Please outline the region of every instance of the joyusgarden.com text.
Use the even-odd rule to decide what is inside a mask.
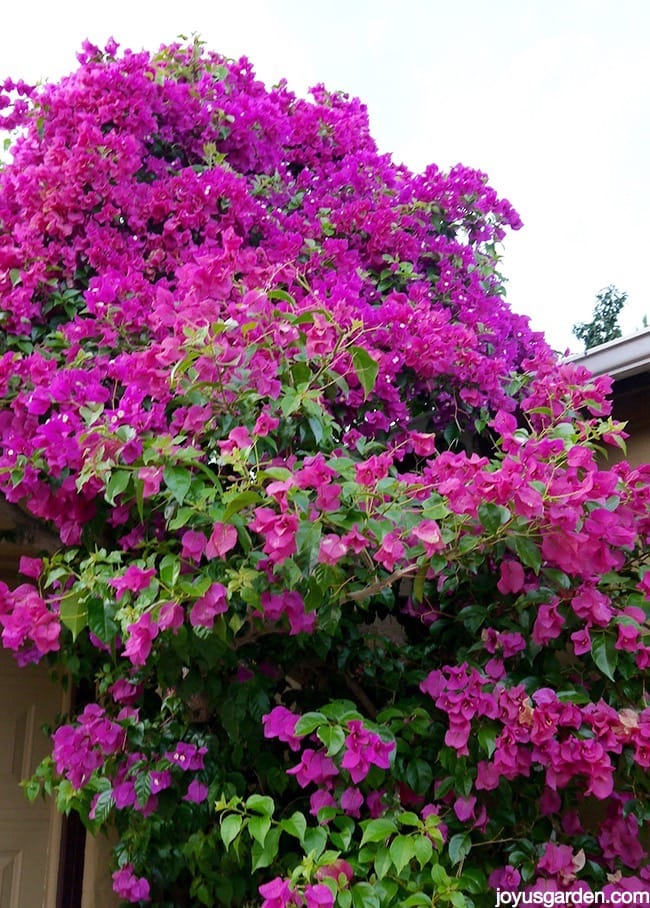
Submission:
[[[496,894],[495,908],[503,908],[509,906],[516,908],[526,905],[541,905],[546,906],[563,905],[603,905],[607,906],[624,905],[650,905],[650,891],[615,891],[607,893],[603,891],[584,890],[571,892],[551,891],[519,892],[497,889]]]

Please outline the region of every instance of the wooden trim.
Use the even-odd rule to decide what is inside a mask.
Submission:
[[[56,908],[81,908],[84,877],[84,870],[86,843],[86,830],[78,814],[74,811],[63,818],[61,832],[57,885]],[[78,686],[72,686],[69,693],[69,702],[68,709],[71,714],[76,714],[83,706],[91,701],[92,687],[88,681]]]
[[[80,908],[82,895],[86,838],[86,831],[77,813],[74,812],[63,818],[60,843],[56,904],[56,908]]]

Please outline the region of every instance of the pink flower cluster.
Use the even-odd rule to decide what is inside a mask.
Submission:
[[[390,769],[395,742],[383,740],[378,733],[367,728],[360,719],[349,719],[346,724],[346,732],[342,757],[336,761],[326,753],[324,748],[307,747],[302,751],[299,763],[286,771],[294,776],[302,789],[314,784],[318,790],[311,795],[312,813],[317,814],[323,806],[333,806],[337,804],[336,793],[340,807],[350,816],[359,817],[361,808],[365,802],[371,816],[378,816],[382,811],[376,791],[370,791],[366,797],[356,785],[365,780],[373,766],[386,770]],[[277,706],[263,718],[265,737],[278,739],[288,744],[292,751],[299,751],[304,737],[295,733],[299,717],[283,706]],[[353,787],[346,784],[346,775],[353,783]]]
[[[204,768],[204,760],[207,749],[180,741],[173,752],[167,752],[161,757],[147,758],[144,754],[137,752],[129,753],[119,766],[113,778],[112,789],[113,802],[117,810],[132,809],[145,816],[152,814],[158,807],[158,794],[173,787],[185,789],[182,800],[192,803],[201,803],[206,800],[208,793],[208,786],[197,778],[190,779],[189,783],[179,781],[177,769],[181,774],[198,772]],[[147,796],[142,800],[138,797],[137,779],[148,778]],[[99,795],[94,798],[91,817],[93,817]]]
[[[133,864],[128,864],[113,873],[112,878],[114,892],[125,900],[133,903],[143,901],[149,901],[150,897],[150,888],[149,883],[145,878],[135,876]]]
[[[302,633],[311,633],[316,626],[317,616],[315,612],[306,613],[303,597],[296,591],[285,591],[278,593],[265,592],[261,596],[260,601],[261,611],[259,615],[266,621],[275,623],[281,621],[283,617],[287,618],[289,625],[289,634],[294,635]]]
[[[309,884],[300,891],[291,886],[290,882],[277,876],[269,882],[259,886],[259,892],[263,897],[262,908],[285,908],[285,906],[306,906],[306,908],[332,908],[335,901],[335,894],[329,887],[321,883]]]
[[[360,720],[351,720],[348,724],[348,733],[345,739],[345,752],[340,766],[347,770],[353,782],[357,783],[365,779],[372,765],[388,771],[390,764],[390,756],[395,748],[395,741],[386,742],[382,740],[378,734],[365,728]]]
[[[88,704],[78,718],[76,726],[64,725],[58,728],[53,735],[53,757],[57,772],[67,778],[76,789],[82,788],[88,781],[93,772],[103,765],[107,757],[115,753],[125,741],[125,732],[122,726],[108,718],[102,708],[95,704]]]
[[[650,709],[637,713],[629,710],[617,711],[602,701],[581,707],[573,703],[560,701],[555,692],[547,688],[539,688],[530,699],[522,686],[508,687],[465,665],[431,671],[420,687],[449,718],[449,726],[444,742],[462,755],[469,754],[468,744],[473,720],[482,718],[500,722],[503,728],[496,738],[491,760],[478,760],[475,789],[489,791],[497,788],[501,778],[512,780],[518,776],[529,777],[533,764],[544,768],[548,790],[561,793],[573,779],[581,778],[584,793],[605,801],[612,797],[616,759],[626,747],[630,748],[639,764],[643,766],[648,753],[647,744],[650,733]]]
[[[250,528],[264,537],[264,545],[263,549],[273,564],[280,564],[296,552],[296,543],[295,538],[298,527],[298,520],[297,515],[285,512],[278,514],[271,508],[261,507],[255,509],[255,516],[250,524]]]
[[[39,661],[42,656],[59,649],[61,628],[58,614],[51,610],[32,585],[23,583],[13,590],[9,589],[6,584],[0,582],[0,623],[2,627],[2,642],[4,647],[14,651],[21,665]]]
[[[42,450],[50,480],[30,470],[2,486],[12,500],[28,499],[73,542],[95,510],[96,480],[75,486],[80,465],[100,449],[134,463],[143,431],[193,430],[209,414],[199,404],[175,408],[171,424],[166,410],[171,390],[163,375],[182,355],[182,327],[233,317],[241,299],[247,323],[265,309],[264,288],[272,275],[285,283],[300,309],[321,296],[339,322],[364,321],[364,340],[380,368],[375,394],[381,406],[367,403],[349,356],[338,363],[351,391],[340,401],[363,433],[372,434],[406,421],[412,395],[460,387],[456,404],[469,413],[482,404],[512,408],[502,380],[530,354],[550,363],[548,347],[499,299],[497,274],[479,276],[475,263],[490,242],[521,223],[509,202],[498,199],[483,174],[458,165],[447,176],[432,166],[417,176],[393,165],[370,138],[365,108],[355,99],[339,99],[318,88],[312,101],[297,99],[285,86],[266,93],[255,80],[250,64],[205,54],[202,75],[191,85],[174,77],[173,52],[168,60],[129,52],[104,56],[96,48],[64,83],[29,90],[1,112],[4,124],[27,132],[13,147],[13,164],[3,169],[0,211],[0,289],[8,331],[19,337],[51,312],[64,315],[61,331],[69,350],[62,369],[40,354],[5,353],[0,368],[0,387],[7,388],[11,374],[23,384],[3,422],[1,467],[15,468],[19,458]],[[289,515],[269,515],[263,505],[257,519],[269,557],[279,564],[292,550],[294,528]],[[277,359],[267,351],[244,362],[251,388],[274,401],[280,392]],[[220,443],[222,451],[242,450],[277,427],[277,415],[263,406],[253,426],[236,426]],[[309,357],[326,356],[336,343],[337,329],[320,314],[302,327]],[[238,368],[239,345],[224,350],[224,369],[207,358],[197,364],[199,381],[217,380]],[[81,407],[102,407],[100,422],[112,431],[129,426],[136,435],[109,444],[105,433],[87,432]],[[145,500],[158,493],[164,480],[157,466],[137,465]],[[432,454],[432,433],[414,432],[408,442],[420,457]],[[321,484],[319,508],[336,508],[337,483]],[[276,350],[286,350],[296,337],[277,321],[273,332]],[[378,290],[387,255],[395,262],[394,288]],[[145,331],[151,346],[145,350],[122,343],[130,332]],[[448,228],[440,233],[422,210],[443,211]],[[363,474],[375,481],[386,464],[369,457]],[[205,147],[215,147],[223,162],[204,162]],[[62,290],[75,296],[72,310],[57,300]],[[409,280],[400,281],[399,262],[412,263]],[[230,538],[208,544],[217,553],[233,542]],[[224,67],[225,79],[214,82],[212,67]],[[274,172],[273,190],[257,180]],[[162,149],[177,149],[178,155],[166,163]],[[300,278],[287,262],[303,261]],[[411,376],[406,394],[400,390],[405,373]],[[35,111],[46,112],[37,131]],[[322,231],[325,210],[332,225]],[[262,232],[263,254],[254,238]],[[249,342],[263,333],[248,330]]]

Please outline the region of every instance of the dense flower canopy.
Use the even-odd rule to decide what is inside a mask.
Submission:
[[[494,904],[494,890],[643,889],[649,885],[646,838],[650,719],[643,677],[650,660],[647,620],[650,576],[644,560],[650,527],[648,470],[602,460],[607,445],[624,447],[622,427],[610,418],[609,381],[557,361],[541,336],[508,307],[497,268],[499,242],[521,222],[480,173],[458,165],[445,175],[433,165],[417,176],[377,151],[360,101],[316,87],[310,100],[297,99],[284,84],[267,91],[246,60],[229,61],[195,44],[121,55],[112,41],[103,51],[86,44],[76,71],[58,83],[32,87],[6,80],[0,94],[5,129],[12,131],[11,159],[0,172],[0,488],[5,497],[57,531],[60,547],[21,562],[22,585],[0,589],[2,642],[24,664],[45,658],[65,669],[91,696],[53,731],[53,752],[27,789],[55,791],[60,810],[78,810],[90,829],[118,827],[114,888],[125,901],[164,905],[365,906]]]

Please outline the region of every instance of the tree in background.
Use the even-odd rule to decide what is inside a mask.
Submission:
[[[496,890],[634,889],[648,886],[647,851],[650,721],[644,677],[648,664],[648,469],[600,468],[595,455],[608,445],[624,446],[622,430],[610,417],[609,379],[557,361],[545,342],[504,302],[496,245],[519,217],[478,172],[459,166],[444,175],[433,164],[418,176],[376,151],[362,104],[318,86],[309,101],[296,98],[284,84],[266,91],[246,60],[230,61],[194,45],[121,55],[112,41],[104,51],[86,45],[77,70],[56,85],[4,84],[5,127],[16,132],[11,161],[0,174],[0,300],[3,334],[0,362],[0,483],[5,497],[56,533],[57,543],[39,559],[21,559],[22,585],[0,588],[1,639],[22,665],[44,659],[89,695],[52,730],[52,753],[26,787],[29,796],[52,795],[61,811],[77,811],[91,832],[117,827],[113,887],[126,902],[173,906],[493,906]]]
[[[620,292],[615,286],[611,285],[597,294],[592,321],[585,323],[576,323],[572,329],[573,334],[584,343],[586,350],[615,339],[621,337],[621,330],[618,323],[618,319],[627,299],[627,292]]]

